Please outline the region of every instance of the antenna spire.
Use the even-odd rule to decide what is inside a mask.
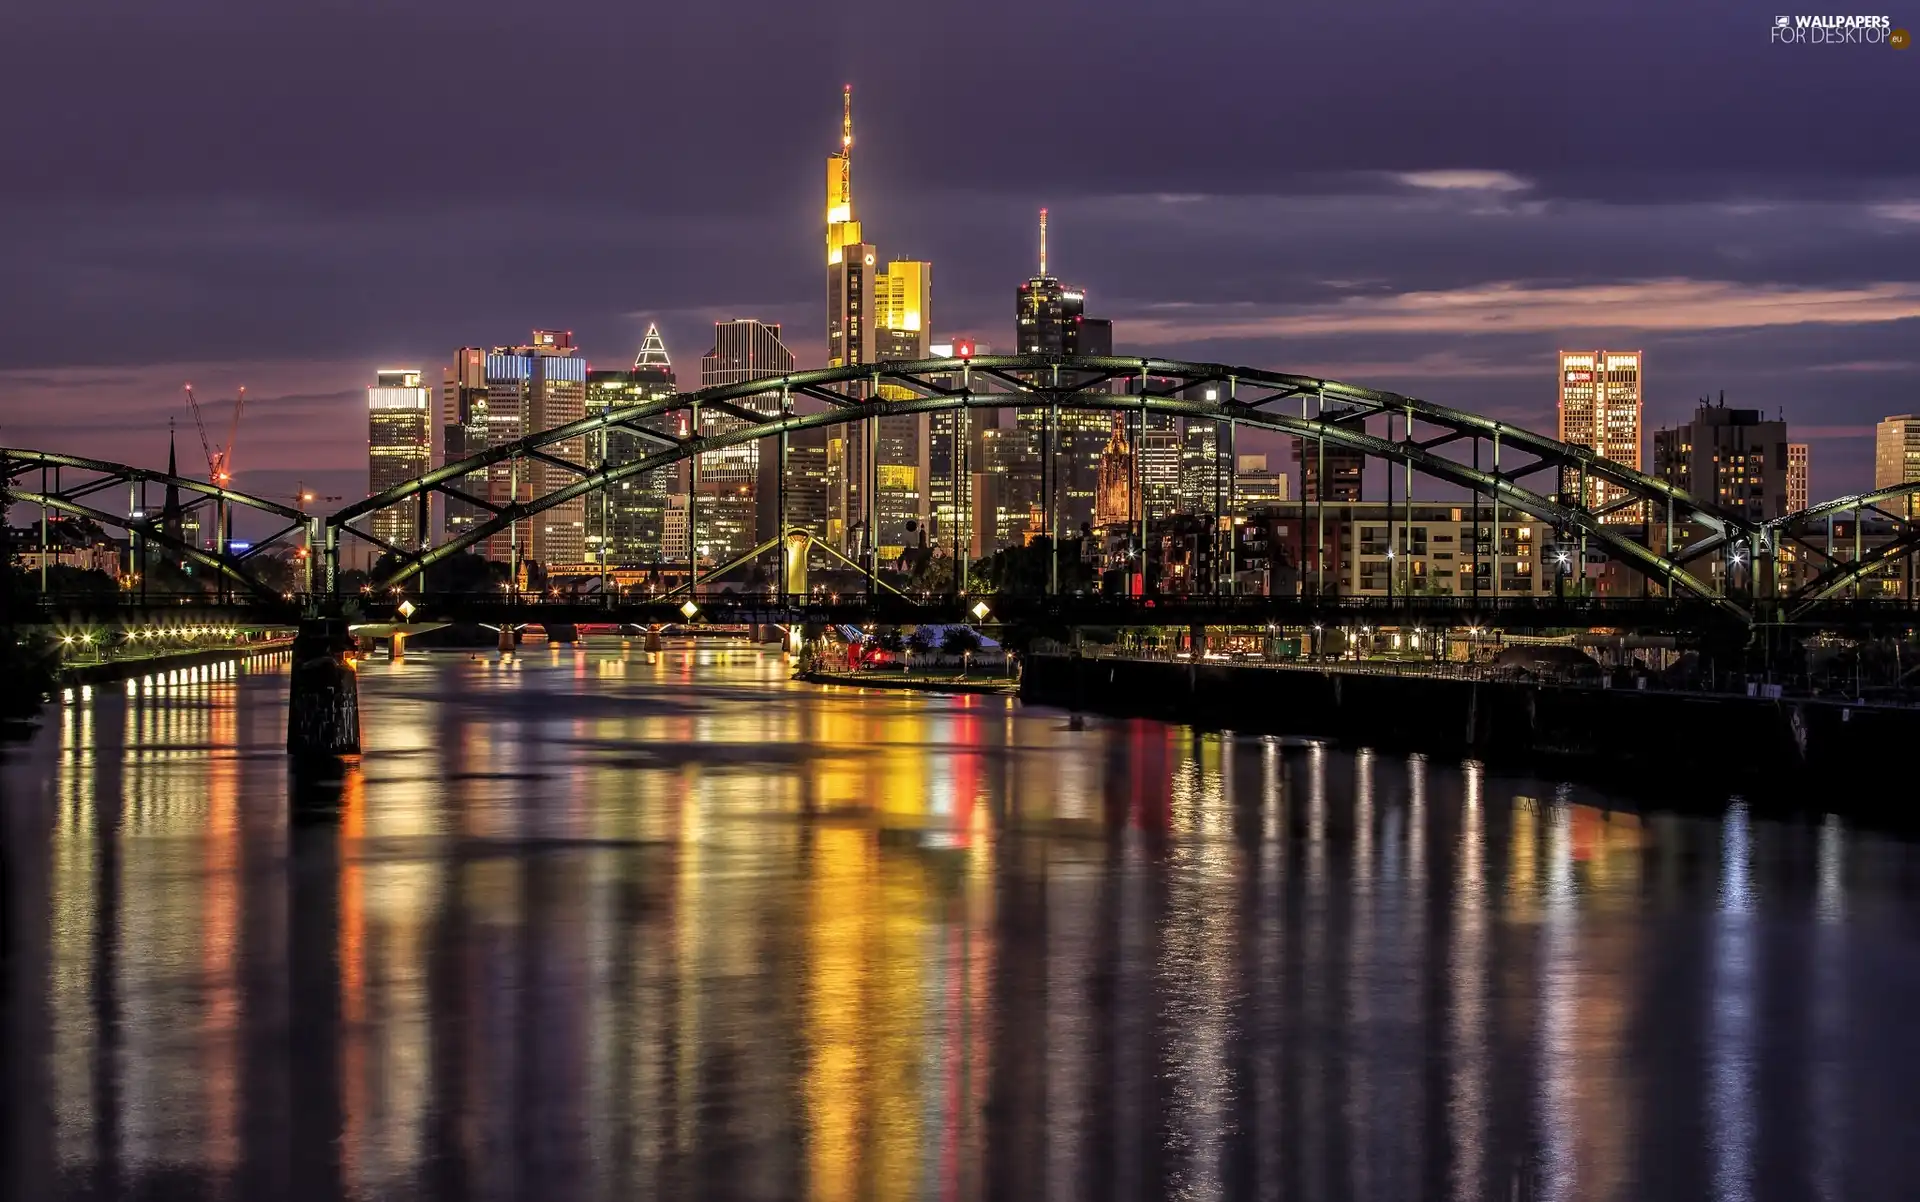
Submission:
[[[1047,223],[1048,211],[1043,206],[1039,213],[1039,274],[1042,278],[1047,276]]]
[[[843,86],[843,133],[842,144],[843,152],[849,151],[853,143],[853,130],[851,104],[851,83]]]

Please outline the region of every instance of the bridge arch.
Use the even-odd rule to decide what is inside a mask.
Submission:
[[[125,530],[147,544],[160,547],[211,571],[219,578],[246,590],[254,600],[278,604],[287,598],[247,569],[248,562],[297,533],[310,537],[322,519],[290,505],[187,477],[93,458],[19,448],[0,448],[0,485],[8,501],[87,518],[106,528]],[[86,502],[91,498],[124,485],[131,496],[148,486],[191,493],[198,499],[181,508],[183,512],[208,501],[224,510],[247,509],[284,521],[285,525],[264,538],[252,540],[246,550],[236,554],[222,545],[211,553],[175,537],[165,528],[166,516],[130,504],[125,515]],[[23,487],[17,482],[38,470],[44,479],[39,487]],[[80,472],[80,480],[62,483],[62,472]],[[53,473],[50,488],[44,477]]]
[[[488,520],[409,560],[375,587],[382,590],[557,505],[698,455],[817,427],[850,424],[884,416],[985,408],[1081,410],[1169,414],[1290,435],[1382,460],[1483,495],[1588,539],[1666,585],[1700,595],[1745,620],[1745,610],[1684,569],[1685,555],[1663,555],[1627,538],[1599,512],[1557,498],[1525,487],[1519,481],[1541,470],[1611,482],[1631,501],[1660,505],[1720,541],[1752,538],[1758,529],[1746,519],[1693,499],[1675,486],[1575,446],[1484,416],[1398,394],[1309,377],[1214,364],[1111,357],[1018,356],[880,363],[802,373],[710,388],[600,414],[488,450],[348,506],[327,519],[329,547],[363,515],[432,490],[471,500],[453,483],[494,464],[521,457],[563,465],[574,481],[528,501],[486,505]],[[614,467],[570,464],[546,453],[547,446],[615,427],[635,431],[661,447],[651,455]],[[647,427],[661,417],[704,410],[724,412],[744,424],[736,429],[709,434],[678,438]],[[1497,449],[1495,466],[1487,469],[1439,454],[1439,448],[1464,439],[1487,440]],[[1531,462],[1503,469],[1496,464],[1501,445],[1533,457]],[[767,414],[739,404],[742,400],[778,395],[779,412]],[[1365,431],[1366,419],[1388,417],[1388,438]],[[801,397],[826,405],[820,412],[800,413],[793,406]],[[1440,430],[1437,437],[1413,438],[1414,423]],[[1403,421],[1404,437],[1391,438],[1391,418]],[[897,399],[878,399],[882,385],[904,394]],[[1297,400],[1301,413],[1280,412]]]

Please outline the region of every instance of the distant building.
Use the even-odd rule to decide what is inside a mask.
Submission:
[[[1591,448],[1604,457],[1637,470],[1642,466],[1641,434],[1643,403],[1642,377],[1643,359],[1641,351],[1561,351],[1558,355],[1558,438],[1567,443]],[[1587,508],[1599,509],[1627,496],[1622,486],[1594,477],[1586,478]],[[1603,520],[1628,525],[1643,520],[1640,505],[1627,505],[1607,515]],[[1570,495],[1578,491],[1577,473],[1570,473],[1561,483],[1561,493]]]
[[[1920,480],[1920,415],[1900,415],[1883,418],[1875,428],[1875,488],[1880,489]],[[1913,509],[1903,507],[1901,513],[1911,513]]]
[[[369,496],[424,475],[431,467],[432,415],[428,392],[419,369],[381,369],[368,390],[369,435]],[[410,553],[426,548],[431,540],[430,517],[416,500],[410,499],[375,511],[369,518],[369,530],[377,540]]]
[[[1125,414],[1117,412],[1111,415],[1111,432],[1100,462],[1100,478],[1093,522],[1096,528],[1131,525],[1136,516],[1133,494],[1134,450],[1127,438]]]
[[[1016,288],[1015,350],[1020,355],[1042,354],[1068,356],[1113,354],[1112,322],[1085,317],[1085,290],[1052,276],[1048,269],[1046,209],[1039,213],[1039,271]],[[1094,522],[1102,456],[1110,434],[1108,414],[1095,410],[1069,409],[1058,413],[1052,470],[1058,473],[1052,488],[1057,524],[1062,538],[1073,536]],[[1045,412],[1037,409],[1020,411],[1015,421],[1033,434],[1037,454],[1044,443]]]
[[[1145,429],[1140,438],[1140,471],[1145,515],[1149,518],[1174,512],[1179,505],[1181,494],[1182,447],[1180,431],[1172,414],[1149,412],[1145,417]]]
[[[488,448],[501,446],[531,434],[579,421],[585,415],[586,361],[577,355],[570,332],[535,330],[528,345],[490,350],[483,359],[487,390],[486,435]],[[552,574],[578,569],[584,564],[585,499],[574,497],[487,539],[487,558],[498,561],[538,562]],[[496,507],[544,496],[578,479],[580,475],[542,459],[525,458],[499,461],[488,468],[488,498]],[[543,455],[586,467],[585,438],[572,438],[542,448]]]
[[[1293,457],[1298,467],[1302,496],[1307,502],[1349,503],[1363,500],[1366,457],[1363,452],[1342,446],[1324,445],[1316,440],[1297,438],[1292,440]],[[1320,479],[1323,469],[1327,487],[1322,489]]]
[[[1787,503],[1788,513],[1799,512],[1809,506],[1809,475],[1810,445],[1806,443],[1788,443]]]
[[[1237,455],[1234,494],[1235,513],[1246,513],[1259,506],[1281,503],[1289,499],[1288,478],[1283,474],[1268,470],[1268,455],[1260,453]]]
[[[488,388],[485,359],[488,351],[478,347],[460,347],[451,364],[443,368],[441,424],[443,464],[454,464],[485,450],[489,447]],[[445,534],[450,540],[471,527],[484,523],[491,515],[484,507],[448,494],[444,503]],[[482,470],[448,483],[471,497],[485,499],[489,494],[487,470]]]
[[[981,431],[983,476],[981,524],[987,525],[991,513],[992,548],[1024,545],[1037,535],[1045,533],[1040,503],[1041,489],[1039,456],[1032,431],[1018,425],[1008,428],[992,428]]]
[[[1180,482],[1175,512],[1187,514],[1213,514],[1224,504],[1225,494],[1218,442],[1219,428],[1211,419],[1185,419],[1181,433]]]
[[[1396,595],[1516,596],[1549,593],[1554,588],[1553,529],[1537,518],[1503,506],[1496,530],[1491,506],[1480,506],[1476,527],[1474,506],[1415,501],[1410,508],[1401,502],[1328,502],[1323,511],[1309,512],[1303,520],[1297,507],[1278,505],[1256,509],[1234,528],[1235,545],[1221,559],[1232,562],[1236,591],[1290,594],[1299,591],[1355,596],[1385,596],[1390,586]],[[1320,554],[1320,530],[1325,534],[1325,559]],[[1211,587],[1210,576],[1198,582]],[[1386,554],[1397,543],[1396,556]]]
[[[826,540],[828,525],[828,430],[823,427],[812,427],[794,433],[790,438],[787,463],[786,498],[787,528],[805,530],[816,539]]]
[[[676,464],[627,477],[586,499],[586,561],[621,568],[662,563],[666,498],[679,482],[685,466]],[[588,415],[668,400],[677,394],[675,373],[657,326],[649,325],[631,369],[589,371],[586,402]],[[637,462],[665,450],[663,443],[629,428],[611,427],[587,436],[588,457],[591,464],[615,468]],[[670,437],[684,437],[684,417],[678,413],[644,420],[644,425]]]
[[[1761,411],[1726,407],[1701,403],[1690,422],[1654,434],[1654,474],[1684,490],[1692,499],[1758,520],[1777,518],[1789,511],[1789,458],[1786,422],[1766,419]]]

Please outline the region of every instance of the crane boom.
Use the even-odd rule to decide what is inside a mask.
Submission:
[[[245,388],[241,388],[235,401],[227,439],[224,445],[215,448],[208,435],[202,408],[190,383],[185,386],[186,396],[207,461],[209,482],[222,486],[231,481],[231,458],[237,438],[237,431],[245,404]]]
[[[238,391],[230,424],[228,438],[221,455],[220,476],[220,483],[224,484],[231,479],[232,456],[237,439],[237,433],[246,399],[246,391],[243,385]]]
[[[216,457],[205,426],[201,409],[191,384],[185,384],[185,393],[200,439],[207,462],[210,482],[217,476],[218,468]]]

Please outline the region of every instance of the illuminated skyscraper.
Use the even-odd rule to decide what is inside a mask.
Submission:
[[[442,370],[442,464],[456,463],[488,448],[488,388],[485,369],[486,349],[465,346],[456,352],[452,364]],[[485,508],[448,494],[444,502],[446,537],[452,538],[472,526],[482,523],[490,516]],[[449,483],[471,497],[486,498],[489,490],[485,470]]]
[[[827,159],[825,216],[828,277],[828,365],[833,366],[872,362],[874,358],[874,278],[878,271],[876,250],[862,240],[860,223],[855,216],[851,176],[853,136],[850,84],[843,89],[843,116],[840,149]]]
[[[1104,356],[1113,354],[1112,322],[1084,315],[1085,291],[1048,273],[1047,210],[1040,210],[1038,272],[1016,288],[1016,350],[1017,354],[1082,355]],[[1061,538],[1077,537],[1083,527],[1093,525],[1100,482],[1100,463],[1110,435],[1109,415],[1096,410],[1074,409],[1058,413],[1057,445],[1052,448],[1054,478],[1051,485],[1056,512],[1056,522]],[[1044,412],[1026,409],[1015,421],[1033,433],[1035,447],[1044,447]]]
[[[1642,466],[1641,428],[1643,403],[1642,373],[1643,361],[1641,351],[1563,351],[1559,352],[1559,440],[1594,449],[1602,456],[1637,470]],[[1625,496],[1622,487],[1600,479],[1588,477],[1586,507],[1599,509]],[[1605,516],[1604,521],[1626,524],[1641,521],[1640,505],[1628,505]],[[1577,473],[1561,481],[1561,493],[1571,495],[1579,490]]]
[[[666,499],[679,477],[680,467],[663,467],[621,480],[602,493],[586,497],[586,561],[626,567],[662,563]],[[649,325],[632,369],[588,372],[586,409],[590,415],[672,398],[677,390],[673,368],[657,326]],[[589,462],[616,467],[636,462],[663,449],[662,444],[633,430],[614,427],[588,436]],[[672,437],[684,437],[684,418],[665,415],[646,420],[646,425]]]
[[[793,373],[796,359],[781,340],[781,326],[752,319],[735,319],[714,324],[714,346],[701,359],[701,388],[744,383]],[[699,478],[704,482],[755,485],[758,481],[758,444],[748,443],[700,455]],[[745,427],[744,419],[709,409],[701,412],[703,438]],[[733,404],[770,417],[779,411],[780,395],[778,389],[734,399]]]
[[[369,431],[369,496],[425,474],[431,463],[432,414],[428,393],[418,369],[383,369],[377,372],[375,384],[368,389]],[[430,540],[430,525],[419,503],[409,500],[375,511],[370,518],[370,531],[378,540],[407,551],[423,550]]]
[[[699,491],[696,535],[703,554],[717,566],[772,536],[778,517],[776,490],[777,457],[770,442],[764,457],[758,440],[699,455]],[[714,346],[702,359],[702,388],[744,383],[790,374],[794,369],[794,357],[781,340],[781,326],[752,319],[736,319],[715,324]],[[712,437],[747,427],[745,419],[706,408],[701,413],[701,436]],[[777,387],[769,391],[733,398],[733,405],[769,417],[780,411],[780,393]]]
[[[1809,475],[1810,445],[1805,443],[1788,443],[1787,508],[1790,513],[1806,509],[1809,503]]]
[[[502,446],[524,436],[580,420],[585,415],[586,361],[577,356],[570,332],[535,330],[529,345],[496,349],[485,356],[487,442],[490,447]],[[501,562],[535,561],[548,570],[577,568],[584,564],[585,498],[572,498],[487,539],[487,558]],[[495,506],[528,501],[557,490],[579,478],[577,474],[540,459],[525,458],[494,463],[488,470],[488,497]],[[541,448],[544,455],[585,466],[587,455],[584,438],[573,438]]]

